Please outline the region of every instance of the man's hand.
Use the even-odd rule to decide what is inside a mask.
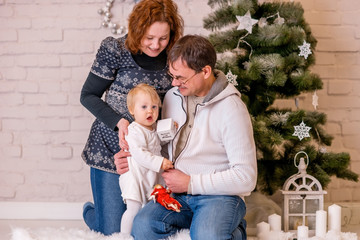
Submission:
[[[172,192],[177,193],[183,193],[188,191],[188,186],[190,182],[190,176],[176,169],[170,169],[162,173],[162,176],[165,181],[166,185]]]
[[[128,162],[127,157],[131,156],[130,152],[126,152],[122,150],[120,151],[114,155],[114,162],[116,166],[117,173],[121,174],[120,175],[125,173],[129,171],[128,164]]]

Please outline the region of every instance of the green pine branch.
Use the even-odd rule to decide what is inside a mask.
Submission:
[[[308,154],[310,162],[307,168],[307,173],[316,177],[325,189],[329,185],[332,176],[352,181],[358,181],[358,175],[350,170],[350,157],[348,153],[335,153],[326,151],[324,146],[331,146],[333,137],[325,132],[326,114],[315,111],[307,111],[300,109],[293,111],[289,109],[277,109],[272,107],[276,99],[287,98],[293,98],[303,93],[322,89],[323,85],[322,81],[318,75],[311,72],[309,67],[315,64],[314,52],[317,42],[304,18],[304,10],[299,2],[285,2],[265,3],[258,5],[256,0],[209,0],[208,4],[212,7],[219,7],[204,20],[204,27],[214,32],[209,37],[219,55],[216,67],[226,73],[230,71],[237,76],[237,89],[241,92],[243,100],[247,106],[252,119],[255,141],[257,149],[258,171],[258,181],[256,190],[270,195],[282,188],[285,181],[299,170],[294,165],[294,157],[300,151],[304,151]],[[237,30],[239,23],[236,16],[244,16],[249,10],[251,17],[259,22],[252,27],[252,33],[248,33],[245,29]],[[300,140],[298,136],[294,136],[295,127],[303,121],[310,128],[308,137]],[[306,57],[299,55],[300,51],[299,47],[305,42],[310,44],[311,54]]]

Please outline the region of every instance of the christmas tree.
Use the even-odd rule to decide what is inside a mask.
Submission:
[[[319,76],[313,73],[309,69],[315,62],[315,58],[312,52],[315,48],[317,42],[303,16],[304,11],[300,3],[294,2],[279,2],[258,4],[257,0],[209,0],[208,4],[214,11],[204,19],[204,27],[212,32],[208,37],[215,47],[219,55],[217,67],[225,73],[229,81],[234,84],[241,93],[251,115],[253,123],[255,141],[257,148],[258,170],[258,178],[257,191],[271,195],[281,188],[286,180],[298,171],[294,166],[294,157],[300,151],[306,152],[310,160],[306,173],[316,177],[325,189],[331,181],[331,176],[353,181],[358,181],[358,175],[349,169],[350,155],[344,152],[340,153],[327,152],[326,146],[331,146],[333,137],[325,132],[326,115],[316,111],[317,103],[316,90],[322,89],[322,82]],[[283,109],[279,109],[272,107],[276,99],[296,98],[300,93],[313,92],[313,99],[314,111]]]

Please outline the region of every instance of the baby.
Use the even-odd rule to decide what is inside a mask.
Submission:
[[[128,92],[127,99],[127,106],[130,113],[135,119],[128,127],[128,134],[125,138],[128,143],[131,156],[128,160],[129,166],[129,171],[121,175],[119,181],[123,199],[127,205],[127,209],[124,213],[121,220],[121,232],[130,235],[134,217],[147,201],[147,195],[160,180],[160,176],[158,173],[162,170],[173,168],[173,165],[171,161],[161,156],[161,149],[160,140],[156,131],[156,123],[161,105],[161,101],[155,89],[147,84],[139,84]]]

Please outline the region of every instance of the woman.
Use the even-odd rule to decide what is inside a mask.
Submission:
[[[171,0],[143,0],[136,4],[129,17],[128,32],[126,36],[117,39],[109,37],[102,41],[89,75],[81,91],[81,102],[96,118],[91,128],[89,137],[82,154],[84,161],[91,167],[90,174],[94,204],[89,202],[84,205],[83,214],[84,221],[90,229],[108,235],[120,231],[120,223],[122,215],[126,208],[121,197],[121,191],[119,187],[119,176],[116,172],[116,167],[114,163],[114,155],[126,146],[119,146],[119,135],[121,139],[129,123],[133,120],[126,107],[126,95],[132,88],[140,83],[146,83],[154,87],[162,99],[171,85],[171,79],[167,74],[167,52],[182,35],[183,31],[183,20],[179,14],[175,3]],[[106,92],[104,101],[100,98]]]

